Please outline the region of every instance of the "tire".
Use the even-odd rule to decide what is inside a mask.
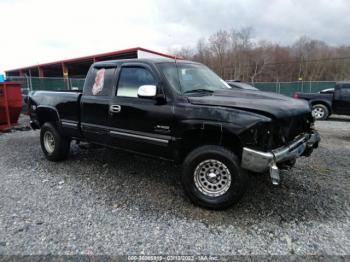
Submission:
[[[327,107],[328,106],[326,106],[322,104],[316,104],[312,106],[312,113],[316,120],[325,120],[327,119],[329,115],[329,111]]]
[[[48,122],[43,125],[42,124],[40,136],[41,147],[44,154],[47,159],[54,162],[59,161],[66,159],[69,153],[70,147],[70,141],[62,136],[58,131],[56,127],[51,123]]]
[[[228,208],[240,200],[247,187],[248,174],[240,168],[238,159],[234,153],[229,150],[219,146],[211,145],[206,145],[193,150],[185,159],[183,165],[183,171],[181,181],[187,195],[194,204],[204,208],[219,210]],[[212,189],[208,189],[210,185]]]

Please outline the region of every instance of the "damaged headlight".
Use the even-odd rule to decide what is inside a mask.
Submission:
[[[258,140],[258,129],[256,128],[252,128],[248,130],[249,136],[250,134],[250,139],[253,144],[256,144]]]
[[[273,131],[270,124],[266,123],[265,124],[261,124],[253,127],[245,131],[241,136],[241,138],[243,142],[246,146],[249,146],[255,148],[263,149],[265,150],[271,146],[273,134]]]
[[[308,115],[302,115],[300,116],[281,119],[277,119],[271,122],[259,124],[243,132],[241,138],[245,145],[254,148],[258,148],[264,150],[269,150],[277,148],[287,144],[300,134],[307,132],[314,128],[314,122],[312,118]]]

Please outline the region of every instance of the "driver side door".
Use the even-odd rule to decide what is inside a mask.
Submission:
[[[166,158],[171,158],[172,154],[173,126],[173,118],[172,105],[165,102],[161,103],[155,98],[138,98],[138,90],[141,86],[148,85],[156,85],[157,87],[157,92],[162,92],[161,87],[156,84],[159,83],[159,77],[156,72],[148,65],[140,63],[127,63],[122,65],[119,74],[116,94],[111,100],[110,105],[109,118],[108,122],[110,126],[109,141],[113,146],[145,154]]]

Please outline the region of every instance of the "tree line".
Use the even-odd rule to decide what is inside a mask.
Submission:
[[[234,30],[219,30],[208,37],[199,39],[195,47],[185,47],[178,49],[169,51],[182,58],[200,62],[206,64],[224,79],[234,79],[248,82],[301,81],[334,81],[350,79],[350,45],[332,46],[323,41],[312,39],[306,36],[301,37],[295,42],[289,46],[285,46],[267,41],[255,41],[253,37],[253,29],[250,27]]]

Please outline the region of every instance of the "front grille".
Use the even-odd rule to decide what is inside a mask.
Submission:
[[[311,122],[313,121],[311,114],[307,114],[303,115],[280,119],[277,119],[269,123],[263,124],[247,131],[243,133],[241,137],[243,142],[247,146],[260,150],[266,151],[278,148],[287,144],[294,140],[294,138],[303,133],[310,131]]]
[[[305,114],[307,115],[302,115],[300,116],[287,118],[276,120],[276,122],[271,125],[273,128],[272,132],[273,134],[273,138],[272,147],[275,148],[286,144],[290,142],[295,139],[294,138],[303,133],[310,131],[310,125],[312,120],[313,122],[312,118],[310,114]]]
[[[310,126],[311,120],[309,116],[310,115],[301,115],[303,116],[294,117],[290,118],[282,119],[280,124],[279,125],[281,129],[281,134],[286,140],[286,142],[291,142],[294,138],[302,133],[306,132],[310,130]]]
[[[285,118],[276,120],[266,125],[259,128],[257,134],[256,142],[256,146],[265,150],[271,150],[285,145],[294,140],[295,137],[310,130],[310,124],[312,120],[312,116],[308,114],[295,117]]]

